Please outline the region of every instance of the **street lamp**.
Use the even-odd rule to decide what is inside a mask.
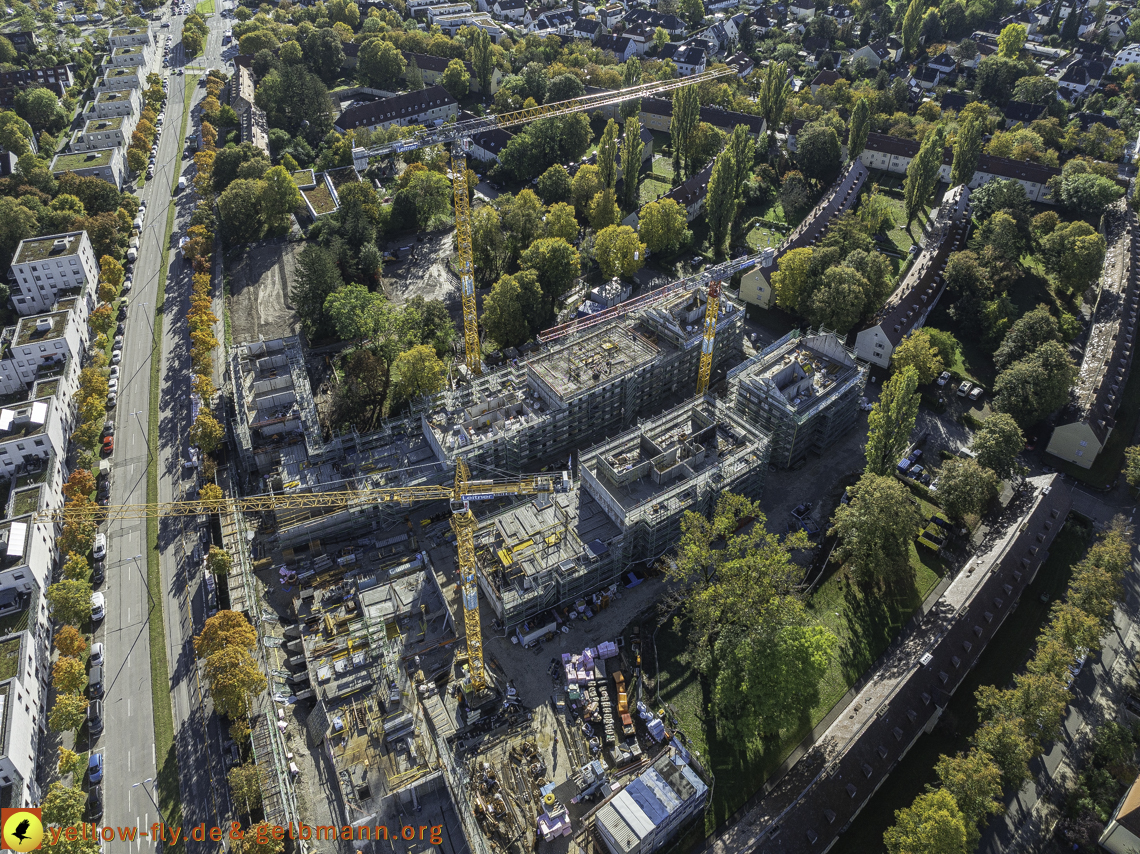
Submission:
[[[149,586],[149,580],[146,574],[141,567],[140,562],[143,556],[141,554],[131,557],[144,582],[152,608],[153,608],[155,604]]]
[[[135,416],[147,449],[148,459],[150,458],[151,452],[146,427],[143,422],[141,416],[143,413],[143,409],[130,412]]]
[[[150,789],[148,789],[146,784],[153,784],[153,778],[147,778],[140,782],[131,783],[131,788],[142,787],[155,807],[159,822],[163,823],[164,821],[161,809],[158,805]],[[160,839],[152,840],[156,846],[156,851],[159,850],[160,843],[164,840]]]
[[[144,309],[144,316],[147,317],[148,326],[152,335],[152,346],[155,338],[155,327],[153,313],[145,311],[148,307],[153,307],[149,303],[143,302],[138,304]]]

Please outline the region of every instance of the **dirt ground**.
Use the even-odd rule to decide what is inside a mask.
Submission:
[[[424,234],[422,243],[416,242],[416,237],[408,236],[391,242],[384,247],[385,252],[411,247],[410,252],[400,251],[400,259],[397,263],[385,265],[381,286],[385,294],[398,305],[415,296],[421,296],[427,300],[439,299],[445,303],[455,318],[462,318],[458,279],[448,270],[447,263],[453,252],[453,229]]]
[[[255,245],[245,250],[237,261],[226,266],[230,280],[229,308],[232,338],[235,345],[246,342],[296,335],[300,329],[299,317],[288,298],[288,289],[293,279],[297,255],[304,246],[303,242],[285,242],[274,240]]]

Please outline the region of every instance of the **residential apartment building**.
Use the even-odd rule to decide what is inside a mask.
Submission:
[[[105,66],[102,76],[96,81],[95,88],[96,93],[126,90],[142,90],[145,82],[142,73],[142,69],[136,66],[127,67]]]
[[[96,95],[95,100],[88,105],[85,114],[85,119],[135,116],[141,115],[141,100],[139,90],[131,88],[121,90],[101,91]]]
[[[16,96],[23,90],[34,87],[47,89],[61,98],[74,83],[73,75],[74,65],[67,64],[44,68],[26,69],[18,69],[0,72],[0,107],[11,107],[15,102]]]
[[[87,152],[110,148],[124,147],[129,144],[136,122],[134,116],[119,116],[104,119],[98,118],[88,120],[82,130],[76,132],[69,145],[70,152]]]
[[[426,87],[434,86],[438,83],[451,60],[446,58],[403,51],[403,55],[408,66],[414,61],[421,73],[421,78]],[[470,77],[469,86],[472,93],[481,93],[482,89],[479,78],[470,62],[464,63]],[[503,78],[502,71],[496,66],[492,72],[488,94],[493,96],[501,86]],[[405,67],[405,76],[408,71]]]
[[[18,314],[25,316],[42,313],[53,308],[62,296],[77,294],[84,297],[93,295],[99,276],[99,266],[86,231],[21,240],[12,261],[8,276],[12,302]]]
[[[881,368],[887,369],[894,350],[905,336],[922,327],[929,314],[937,304],[945,287],[942,273],[950,254],[964,245],[969,225],[969,190],[963,186],[948,190],[923,237],[921,249],[903,280],[869,325],[856,334],[855,352],[859,358]]]
[[[59,301],[56,311],[23,317],[13,326],[4,329],[0,336],[0,395],[7,395],[25,390],[47,375],[57,376],[64,365],[71,359],[77,366],[88,341],[88,300],[77,297],[70,297]]]
[[[111,48],[139,47],[148,47],[152,50],[156,47],[151,29],[145,28],[117,28],[112,31],[108,41]]]
[[[1091,467],[1116,427],[1116,417],[1131,369],[1135,332],[1140,314],[1140,295],[1135,264],[1139,242],[1136,215],[1123,199],[1107,210],[1104,219],[1108,247],[1079,374],[1074,387],[1073,402],[1063,410],[1046,449],[1048,453],[1087,469]]]
[[[436,85],[418,91],[405,93],[350,107],[342,112],[336,121],[336,127],[343,132],[362,127],[374,128],[379,127],[386,129],[394,125],[438,125],[458,115],[458,103],[442,86]]]
[[[53,160],[51,167],[53,175],[58,176],[66,172],[73,172],[78,175],[96,177],[106,181],[121,191],[127,171],[124,150],[115,146],[114,148],[76,151],[57,155]]]
[[[794,331],[729,372],[730,406],[749,423],[771,437],[771,464],[786,469],[805,459],[809,451],[819,454],[849,431],[855,423],[866,380],[866,367],[837,335],[823,330],[813,334],[810,329],[806,336]]]
[[[117,67],[135,67],[148,68],[152,64],[153,54],[153,48],[146,44],[113,48],[109,58],[110,65]]]
[[[64,406],[54,397],[45,397],[9,407],[0,408],[0,476],[11,477],[32,467],[40,467],[54,454],[57,459],[66,459],[68,439],[71,433],[71,419]]]

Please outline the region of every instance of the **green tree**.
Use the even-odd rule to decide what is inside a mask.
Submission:
[[[918,375],[914,369],[907,367],[897,372],[883,385],[881,394],[868,416],[869,429],[865,452],[867,462],[866,471],[871,474],[886,476],[893,472],[898,461],[905,453],[917,417],[919,398],[917,393]]]
[[[617,174],[616,167],[616,161],[618,150],[617,132],[618,128],[614,120],[610,119],[606,125],[598,145],[597,154],[597,162],[600,176],[604,189],[611,189],[615,187]]]
[[[781,126],[785,109],[791,94],[791,82],[788,76],[787,64],[783,62],[770,62],[766,68],[762,71],[757,89],[757,101],[761,114],[765,119],[770,137],[774,136],[777,130]]]
[[[1126,449],[1125,454],[1125,464],[1124,471],[1127,483],[1134,488],[1140,487],[1140,446],[1133,446]]]
[[[258,664],[249,651],[238,647],[227,647],[205,659],[205,672],[215,709],[219,714],[231,718],[244,717],[249,713],[251,698],[267,688],[267,679],[260,671]]]
[[[997,474],[981,465],[976,460],[954,458],[943,463],[939,472],[938,499],[942,507],[952,518],[959,519],[980,515],[998,494],[1000,483]]]
[[[631,227],[622,225],[611,225],[598,232],[595,241],[595,255],[604,275],[610,278],[620,276],[629,277],[644,265],[646,246],[638,240],[638,236]]]
[[[80,694],[61,694],[57,695],[49,713],[49,725],[52,730],[58,732],[76,731],[86,723],[88,700]]]
[[[239,179],[234,181],[219,195],[217,203],[220,229],[229,243],[244,243],[261,237],[265,224],[263,206],[265,191],[265,183],[259,180]]]
[[[419,91],[425,88],[421,71],[414,57],[411,57],[407,62],[404,75],[407,88],[410,91]]]
[[[1013,60],[1017,59],[1026,42],[1028,32],[1024,24],[1009,24],[1003,28],[998,37],[998,56]]]
[[[543,238],[534,241],[521,255],[519,261],[521,269],[533,269],[537,276],[544,295],[547,306],[553,306],[557,300],[571,288],[580,271],[579,253],[566,240],[559,238]]]
[[[401,52],[390,42],[380,38],[370,38],[360,45],[356,70],[357,79],[366,86],[377,88],[390,88],[405,72],[407,64]]]
[[[590,204],[595,197],[604,188],[598,167],[592,164],[583,164],[573,176],[571,197],[579,220],[586,218]]]
[[[544,297],[536,275],[533,270],[522,270],[514,275],[504,275],[495,284],[483,303],[483,311],[480,321],[488,336],[501,347],[516,346],[526,342],[531,336],[533,327],[544,315],[543,303]]]
[[[990,756],[1000,771],[1003,789],[1016,790],[1030,777],[1028,764],[1033,755],[1032,746],[1023,733],[1023,724],[1019,718],[998,714],[985,719],[972,738],[975,749]]]
[[[19,117],[25,120],[37,134],[44,132],[51,134],[59,133],[66,126],[67,116],[57,96],[48,89],[37,87],[30,87],[17,92],[14,101],[15,111]]]
[[[34,139],[34,134],[30,125],[13,111],[9,110],[0,111],[0,146],[13,154],[18,158],[30,152],[30,141]]]
[[[902,28],[903,58],[910,58],[916,53],[919,43],[920,28],[926,5],[922,0],[911,0],[903,17]]]
[[[830,185],[838,176],[842,166],[842,157],[838,135],[832,127],[821,122],[807,124],[796,137],[796,163],[801,173],[806,177],[823,185]]]
[[[41,804],[42,820],[45,825],[63,828],[77,826],[82,822],[88,795],[79,787],[69,787],[58,780],[52,783]]]
[[[812,294],[807,314],[815,326],[823,326],[844,334],[854,326],[864,313],[869,285],[864,276],[854,268],[846,265],[828,268],[823,274],[822,283]]]
[[[968,849],[975,848],[980,838],[980,828],[991,816],[1002,812],[1001,799],[1002,793],[1001,770],[986,752],[979,750],[973,750],[967,753],[960,753],[954,756],[940,756],[935,771],[945,790],[953,796],[966,822]]]
[[[506,233],[512,256],[516,257],[542,234],[544,226],[543,219],[545,209],[535,193],[529,189],[524,189],[515,196],[502,204],[501,211],[502,224]]]
[[[919,329],[905,336],[893,352],[891,359],[892,366],[897,370],[909,367],[916,371],[919,384],[926,384],[934,381],[944,369],[945,365],[927,330]]]
[[[207,556],[206,566],[215,578],[221,578],[227,576],[232,566],[232,559],[225,549],[215,546],[211,546]]]
[[[725,149],[717,159],[709,181],[705,204],[705,211],[710,233],[710,242],[714,250],[719,254],[724,253],[732,222],[736,215],[735,178],[735,164],[732,151]]]
[[[86,623],[91,614],[91,586],[89,582],[82,580],[65,579],[49,586],[45,594],[54,618],[62,623],[80,626]]]
[[[731,152],[735,168],[734,173],[733,192],[734,198],[738,201],[742,199],[745,187],[752,173],[756,154],[756,144],[747,127],[743,125],[737,125],[733,130],[727,143],[727,150]]]
[[[551,80],[547,88],[546,103],[553,103],[580,98],[585,94],[585,87],[581,80],[573,74],[567,73],[554,76]]]
[[[15,62],[18,55],[17,51],[8,38],[0,36],[0,63],[6,64]]]
[[[699,105],[696,87],[688,86],[675,91],[673,98],[673,110],[670,122],[670,134],[674,177],[675,181],[682,177],[687,170],[689,159],[689,138],[699,123]]]
[[[426,345],[417,345],[401,353],[393,362],[391,370],[392,380],[389,401],[395,404],[413,400],[424,395],[432,395],[442,390],[445,382],[447,371],[446,367],[436,354],[434,348]]]
[[[570,201],[572,192],[571,178],[565,167],[560,164],[555,164],[549,168],[540,176],[537,186],[538,195],[544,204],[551,205],[557,203]]]
[[[904,207],[907,219],[907,228],[921,213],[937,183],[944,153],[943,132],[940,126],[927,134],[922,143],[917,154],[908,167],[904,187]],[[912,7],[921,1],[912,0]]]
[[[906,486],[892,476],[880,476],[867,472],[848,491],[850,501],[837,507],[829,534],[839,537],[835,559],[848,565],[854,577],[862,584],[878,583],[890,585],[912,582],[913,574],[909,560],[911,545],[921,519],[921,510],[916,507]]]
[[[848,140],[848,155],[850,163],[856,161],[865,147],[869,135],[871,111],[870,106],[870,100],[866,98],[859,98],[856,102],[852,112]]]
[[[644,147],[641,137],[640,122],[636,114],[626,119],[621,151],[621,160],[623,184],[622,189],[622,205],[626,211],[634,211],[638,208],[640,186],[639,177]]]
[[[276,166],[269,169],[262,178],[263,189],[262,202],[262,212],[267,222],[272,225],[276,225],[288,218],[291,213],[302,205],[302,196],[296,184],[287,170],[282,166]]]
[[[324,313],[324,305],[328,296],[344,284],[332,253],[316,244],[308,243],[298,256],[295,277],[289,296],[297,311],[303,325],[310,336],[328,334],[329,324]]]
[[[805,304],[811,294],[813,281],[811,273],[813,250],[809,247],[792,249],[783,255],[778,262],[778,270],[771,274],[772,286],[774,290],[778,307],[790,312],[801,312],[800,306]]]
[[[615,192],[611,189],[604,189],[596,195],[589,205],[589,224],[597,232],[609,226],[617,224],[621,218],[621,213],[617,204]]]
[[[426,230],[434,218],[448,215],[451,211],[452,193],[451,183],[445,175],[432,171],[422,171],[414,174],[407,186],[397,192],[394,198],[392,210],[392,221],[403,223],[405,228],[412,227],[422,230]]]
[[[1054,195],[1059,198],[1062,206],[1080,216],[1099,217],[1107,206],[1120,197],[1124,193],[1123,189],[1109,179],[1093,173],[1073,172],[1060,176],[1059,183],[1057,178],[1051,179],[1050,187],[1057,186]]]
[[[1084,221],[1079,220],[1063,225],[1059,225],[1040,241],[1042,254],[1049,270],[1055,274],[1058,284],[1072,294],[1079,294],[1099,279],[1105,258],[1106,244],[1104,237]]]
[[[483,285],[495,281],[505,267],[510,257],[510,253],[503,230],[499,212],[492,207],[484,205],[474,209],[471,214],[472,259],[474,266],[476,279]]]
[[[796,581],[800,575],[790,557],[793,549],[805,545],[803,534],[784,540],[769,532],[759,505],[731,492],[719,496],[711,521],[701,514],[686,512],[681,521],[682,536],[668,574],[678,588],[678,596],[690,629],[690,646],[695,664],[713,685],[711,710],[721,732],[743,738],[776,733],[798,721],[804,709],[818,701],[818,688],[836,644],[836,636],[809,617]]]
[[[328,296],[323,311],[342,340],[361,342],[370,337],[377,325],[377,313],[383,310],[384,297],[381,295],[370,292],[366,286],[352,283],[342,286]]]
[[[627,89],[640,85],[642,81],[642,72],[640,60],[635,56],[630,58],[624,63],[622,75],[622,88]],[[629,99],[622,102],[619,107],[622,118],[627,121],[632,118],[638,117],[641,109],[641,99]],[[626,132],[628,135],[629,127],[626,123]]]
[[[575,215],[574,209],[571,205],[559,202],[551,205],[547,210],[544,231],[544,236],[548,238],[560,238],[570,243],[576,242],[579,232],[579,227]]]
[[[1056,342],[1046,342],[1030,355],[1012,364],[997,376],[994,386],[993,409],[1009,414],[1024,428],[1039,422],[1068,401],[1070,389],[1077,376],[1077,370],[1063,345]]]
[[[469,38],[469,57],[480,85],[480,90],[484,93],[489,93],[491,86],[491,81],[495,66],[494,54],[489,34],[481,28],[473,28],[474,32]]]
[[[673,251],[681,245],[687,229],[685,211],[675,199],[663,198],[645,205],[640,214],[638,230],[639,236],[646,244],[649,251],[654,253]]]
[[[35,214],[16,199],[9,197],[0,197],[0,257],[12,259],[21,240],[35,236],[39,229],[39,223]]]
[[[57,631],[53,643],[63,656],[72,657],[78,659],[87,649],[87,641],[85,637],[75,626],[68,625],[62,627]]]
[[[952,794],[947,789],[940,789],[917,796],[910,807],[896,811],[894,825],[884,833],[884,844],[889,854],[965,854],[968,850],[966,821]],[[919,7],[918,0],[912,0],[910,10]],[[907,17],[911,14],[908,8]]]
[[[261,775],[258,765],[252,761],[242,765],[234,766],[228,773],[227,778],[234,803],[240,805],[241,813],[247,816],[251,815],[253,811],[260,809],[262,802]]]
[[[973,109],[971,104],[959,117],[959,130],[955,140],[950,182],[950,186],[969,185],[977,169],[978,161],[981,153],[988,124],[985,108]]]
[[[652,41],[658,52],[666,45],[670,42],[670,36],[667,30],[659,26],[654,29]]]
[[[463,61],[458,59],[451,59],[440,78],[440,85],[457,101],[467,96],[470,86],[470,76]]]
[[[1009,328],[994,356],[994,361],[999,369],[1007,367],[1011,364],[1030,355],[1046,342],[1056,342],[1061,340],[1058,322],[1046,305],[1039,304],[1036,308],[1026,313]]]
[[[979,464],[991,470],[1002,480],[1008,480],[1023,473],[1024,468],[1018,461],[1018,457],[1025,445],[1025,437],[1015,420],[1005,413],[995,412],[985,420],[975,434],[971,443],[971,448]]]

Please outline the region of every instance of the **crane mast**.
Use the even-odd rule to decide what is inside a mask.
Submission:
[[[712,280],[708,286],[705,323],[696,393],[698,397],[703,396],[707,391],[710,382],[717,321],[719,313],[719,301],[722,282],[718,280]]]
[[[467,138],[452,145],[452,174],[458,259],[461,284],[461,294],[464,323],[464,331],[466,366],[473,375],[480,375],[482,371],[481,348],[478,331],[477,308],[473,272],[473,255],[470,216],[469,191],[466,178],[465,150],[470,142]]]

